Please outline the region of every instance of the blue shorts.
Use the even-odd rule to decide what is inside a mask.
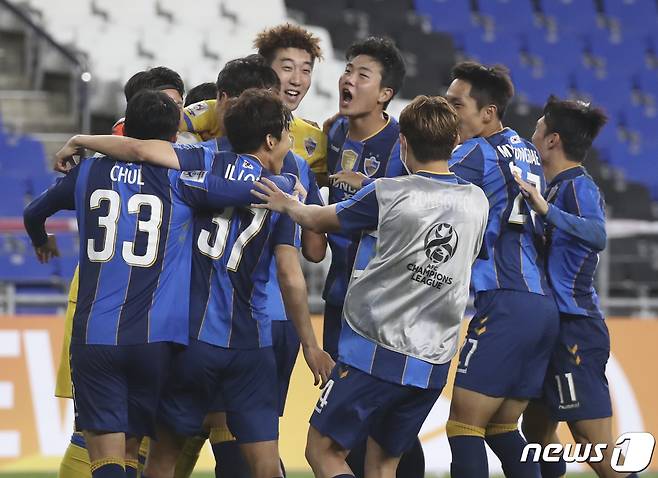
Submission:
[[[478,293],[475,300],[476,315],[470,321],[466,337],[460,352],[460,356],[454,385],[493,397],[528,399],[541,396],[544,379],[550,357],[556,342],[559,329],[559,314],[553,297],[526,292],[507,290],[493,290]]]
[[[334,361],[338,361],[338,345],[341,329],[343,307],[325,303],[323,327],[323,349],[331,356]]]
[[[300,340],[293,323],[288,320],[283,321],[272,321],[272,336],[273,346],[276,362],[279,392],[278,399],[278,408],[279,416],[283,416],[286,399],[292,374],[299,351],[300,347]]]
[[[399,456],[412,447],[424,422],[441,393],[442,389],[425,389],[397,384],[382,380],[343,363],[338,363],[332,372],[330,380],[322,391],[309,423],[324,436],[328,436],[347,451],[357,446],[370,436],[391,456]],[[450,363],[444,364],[446,381]]]
[[[239,443],[251,443],[278,439],[277,380],[274,353],[271,347],[256,349],[227,349],[190,338],[189,346],[174,358],[170,376],[162,396],[157,419],[180,435],[193,436],[201,434],[204,417],[210,412],[226,411],[228,428]]]
[[[75,426],[77,431],[122,432],[135,437],[154,436],[156,415],[161,392],[167,378],[175,345],[167,342],[158,342],[148,344],[111,346],[101,345],[71,344],[71,369],[74,392]]]
[[[612,405],[605,371],[610,351],[610,343],[609,332],[603,319],[585,317],[577,318],[568,318],[562,317],[559,338],[550,361],[544,384],[544,401],[552,418],[557,421],[574,421],[612,417]]]

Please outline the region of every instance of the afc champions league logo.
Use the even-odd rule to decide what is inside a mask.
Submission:
[[[424,247],[426,256],[434,263],[443,264],[452,258],[456,251],[458,244],[458,235],[453,226],[447,223],[434,224],[425,236]]]

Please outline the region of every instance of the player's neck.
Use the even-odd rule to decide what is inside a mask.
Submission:
[[[487,138],[504,130],[504,127],[501,121],[496,121],[485,127],[482,132],[480,136],[484,138]]]
[[[581,165],[583,163],[570,160],[565,155],[561,155],[549,161],[544,160],[543,165],[544,172],[546,180],[549,184],[557,176],[564,171]]]
[[[381,111],[377,110],[367,114],[356,117],[348,117],[348,138],[355,141],[363,141],[375,135],[385,127],[388,121],[388,117]]]
[[[276,169],[273,158],[266,152],[264,152],[260,149],[256,151],[251,153],[245,153],[245,155],[250,156],[254,158],[265,168],[271,172],[276,172]]]

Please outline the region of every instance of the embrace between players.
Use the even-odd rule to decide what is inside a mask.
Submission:
[[[25,224],[41,261],[58,254],[55,239],[45,233],[45,219],[60,209],[76,209],[80,235],[79,279],[71,287],[71,345],[64,347],[75,391],[76,431],[59,476],[172,478],[190,475],[202,444],[209,439],[217,460],[216,476],[267,478],[286,476],[278,451],[278,425],[299,346],[322,392],[311,416],[305,455],[317,478],[424,476],[424,461],[417,434],[446,383],[470,289],[475,293],[475,313],[460,351],[447,431],[452,453],[452,477],[488,477],[485,443],[499,456],[506,477],[559,477],[565,474],[565,463],[520,463],[526,440],[544,444],[554,441],[557,422],[567,421],[577,442],[610,443],[612,411],[604,373],[610,342],[592,283],[599,251],[605,247],[605,221],[602,195],[581,164],[606,118],[600,110],[579,102],[549,98],[530,143],[501,122],[514,90],[507,69],[467,62],[456,65],[446,97],[418,96],[402,111],[398,122],[384,111],[403,84],[405,69],[401,54],[390,39],[371,37],[351,45],[339,84],[339,112],[321,128],[292,114],[310,87],[314,63],[322,57],[317,38],[300,27],[284,24],[261,33],[255,41],[259,54],[229,62],[218,76],[216,98],[180,108],[184,91],[179,76],[164,67],[137,74],[126,84],[127,107],[122,136],[73,136],[57,155],[57,168],[68,173],[25,209]],[[333,255],[325,286],[324,351],[318,347],[310,322],[305,284],[297,250],[316,263],[323,259],[328,241]],[[85,148],[102,154],[75,164],[70,160]],[[594,469],[601,476],[613,476],[608,457]],[[194,146],[175,142],[190,133],[203,143]],[[329,186],[329,206],[323,204],[317,184]],[[140,444],[149,451],[144,469],[139,466]],[[516,426],[522,414],[525,439]]]

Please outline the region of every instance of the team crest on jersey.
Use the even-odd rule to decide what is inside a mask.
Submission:
[[[346,150],[342,152],[341,162],[341,166],[342,170],[353,170],[355,164],[358,158],[358,156],[356,152],[352,150]]]
[[[243,160],[242,168],[245,169],[254,169],[254,167],[247,159]]]
[[[187,112],[189,116],[195,117],[199,116],[203,114],[208,110],[208,106],[207,103],[203,102],[199,102],[192,105],[186,108],[186,112]]]
[[[308,155],[308,156],[312,156],[315,151],[317,146],[317,142],[311,137],[309,137],[304,140],[304,147]]]
[[[381,163],[374,155],[364,159],[364,172],[368,177],[372,177],[378,170]]]
[[[522,143],[520,136],[516,135],[512,135],[509,140],[511,144],[518,144]]]
[[[440,264],[445,263],[453,257],[457,249],[458,243],[458,234],[452,225],[447,223],[440,223],[431,227],[425,238],[425,254],[432,262]]]
[[[208,171],[185,171],[181,173],[180,179],[189,182],[200,183],[204,182]]]

